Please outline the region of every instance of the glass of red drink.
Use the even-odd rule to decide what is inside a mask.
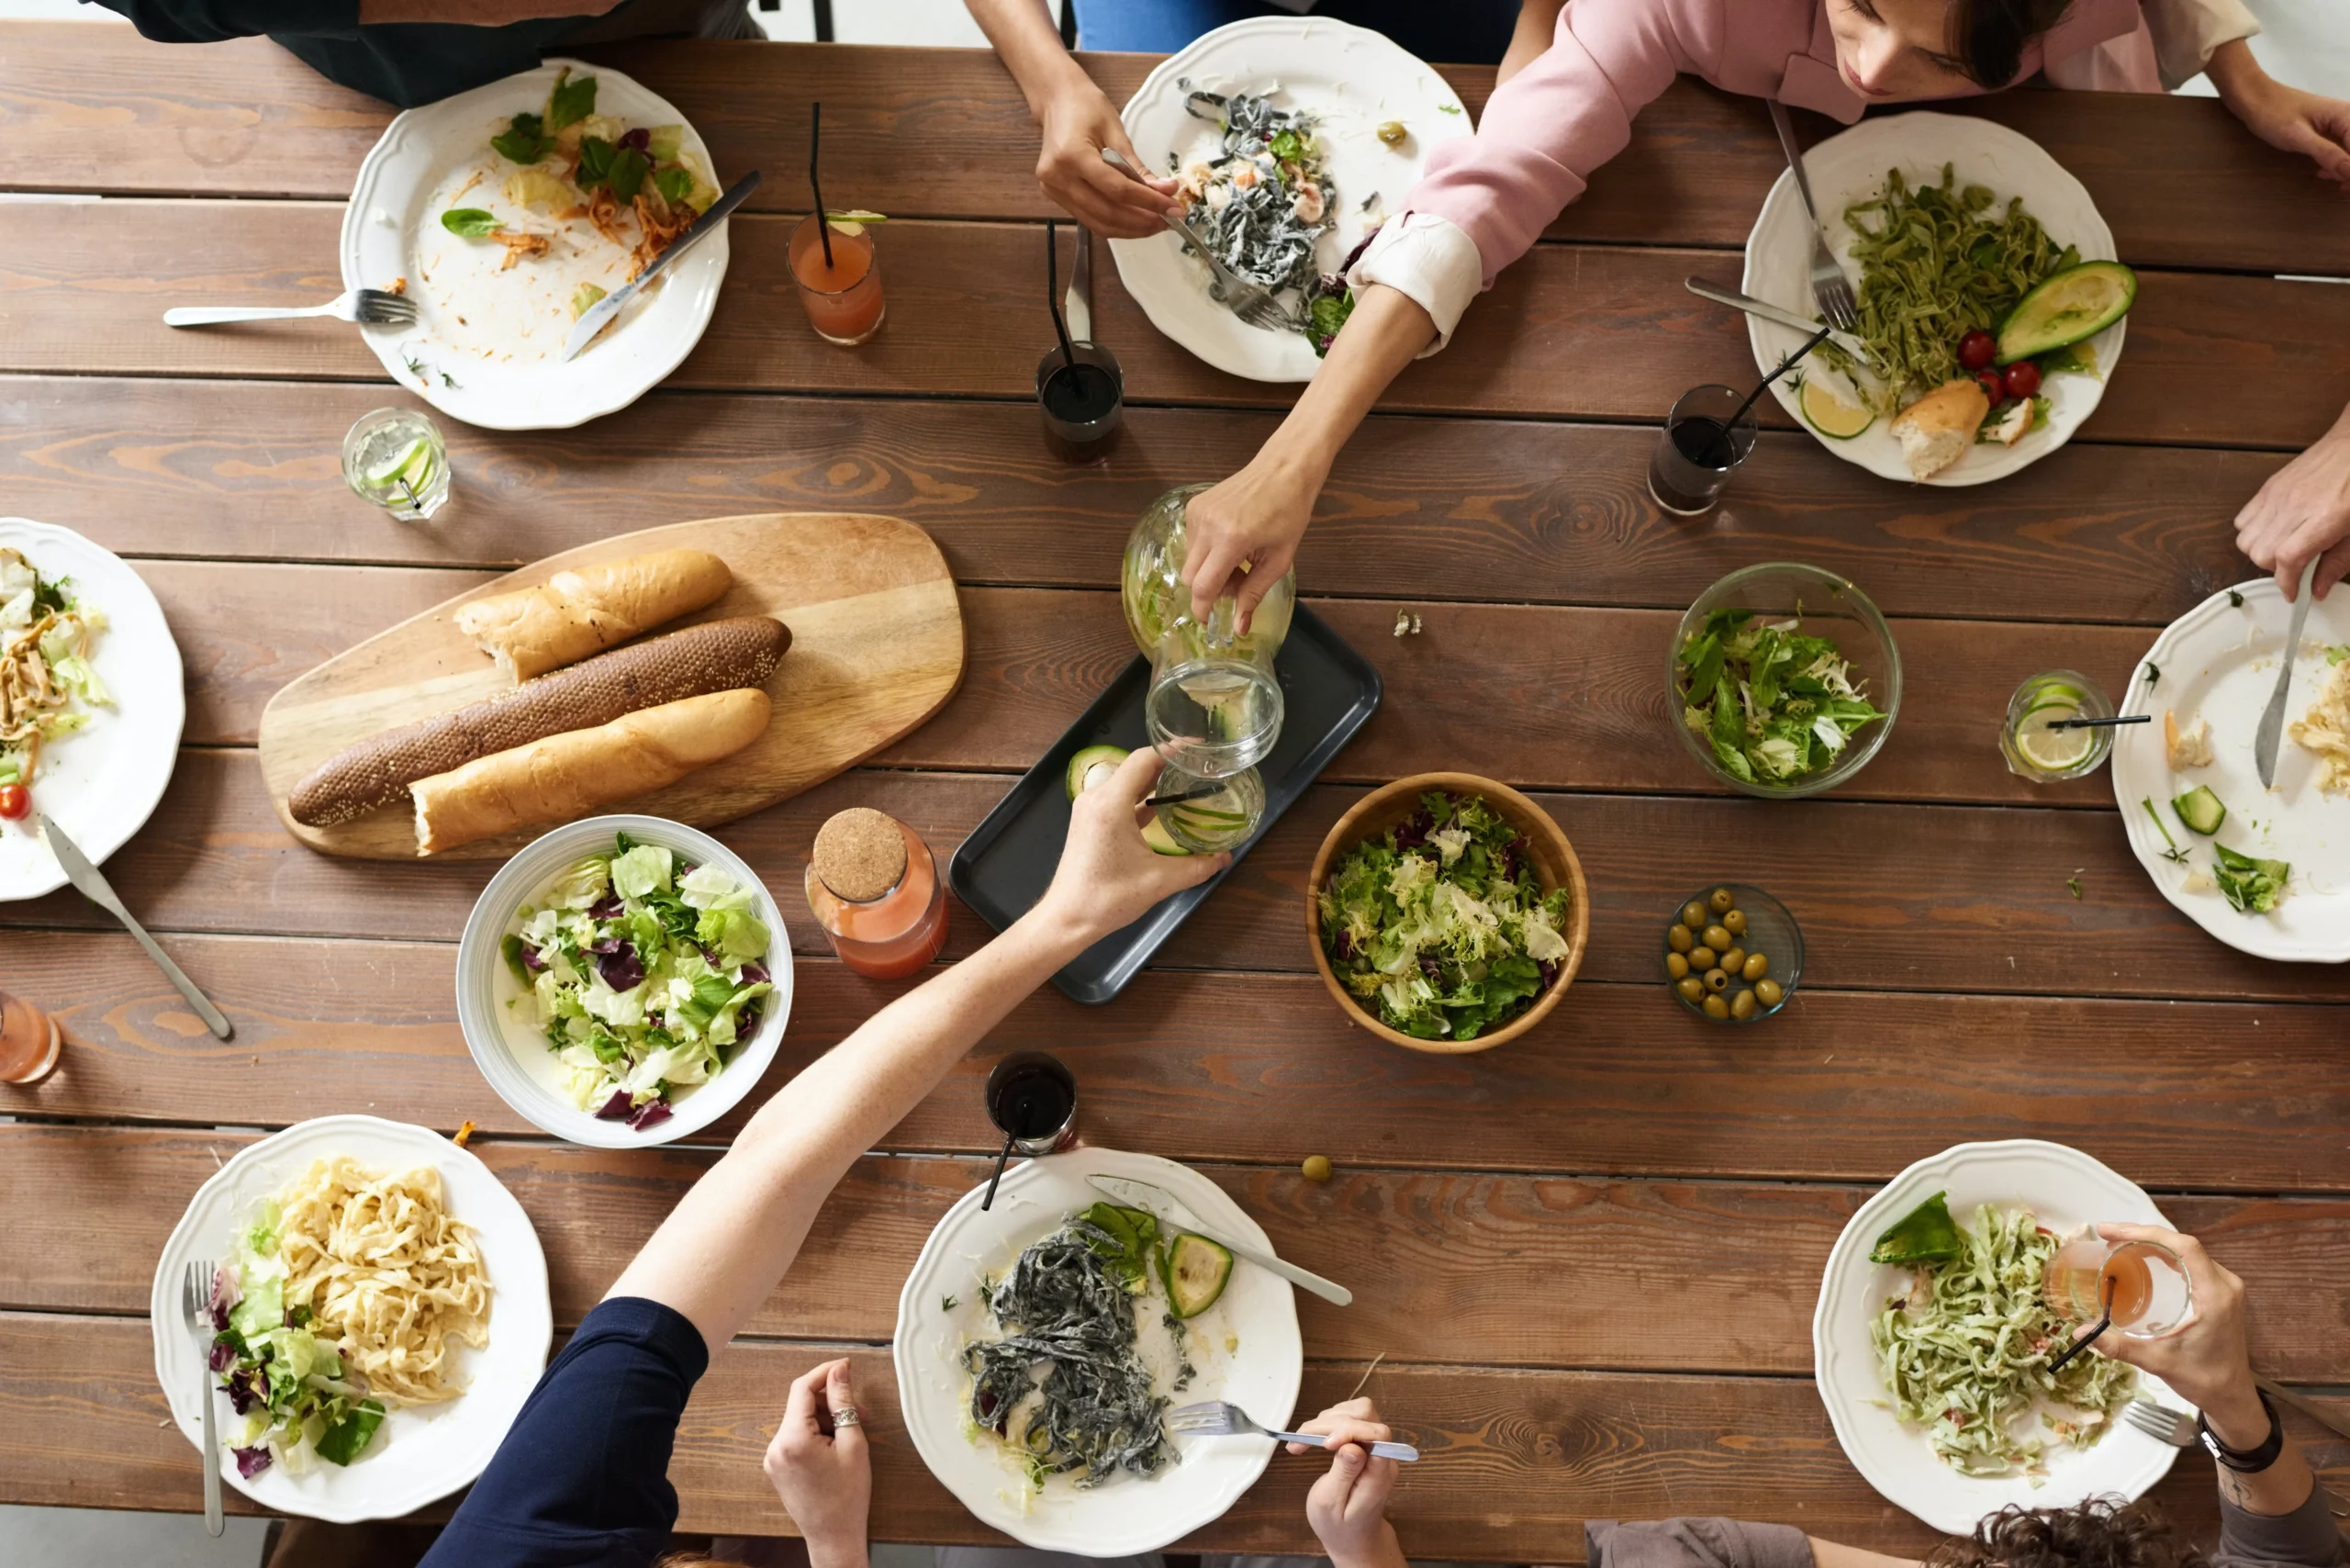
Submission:
[[[2075,1324],[2095,1324],[2109,1311],[2113,1327],[2132,1338],[2154,1338],[2177,1329],[2191,1315],[2192,1296],[2183,1262],[2173,1249],[2154,1241],[2108,1241],[2092,1228],[2064,1242],[2046,1266],[2042,1292],[2053,1311]]]
[[[881,328],[886,304],[871,230],[862,223],[838,218],[830,221],[829,254],[818,215],[812,214],[797,224],[789,242],[788,260],[812,328],[826,341],[847,347],[870,340]]]

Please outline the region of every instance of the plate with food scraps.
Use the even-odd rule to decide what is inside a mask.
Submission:
[[[2186,1404],[2157,1379],[2085,1352],[2059,1373],[2068,1390],[2081,1378],[2106,1380],[2104,1415],[2028,1397],[2007,1429],[2015,1448],[2042,1447],[2037,1458],[2019,1455],[2005,1474],[1966,1474],[1935,1450],[1924,1423],[1906,1422],[1897,1412],[1874,1333],[1881,1315],[1938,1311],[1926,1291],[1912,1298],[1919,1269],[1870,1261],[1878,1238],[1939,1192],[1962,1233],[1980,1225],[1982,1209],[2009,1223],[2009,1246],[2022,1264],[2089,1225],[2113,1221],[2169,1225],[2144,1191],[2087,1154],[2053,1142],[2022,1139],[1960,1144],[1909,1166],[1862,1205],[1839,1237],[1827,1264],[1813,1325],[1816,1383],[1841,1444],[1855,1468],[1888,1500],[1945,1534],[1968,1535],[1981,1518],[2007,1506],[2062,1509],[2096,1495],[2137,1498],[2166,1474],[2178,1450],[2118,1419],[2121,1407],[2136,1392],[2179,1410]],[[2045,1422],[2062,1419],[2097,1435],[2084,1446]],[[2047,1359],[2043,1347],[2031,1352],[2033,1366]],[[2016,1224],[2018,1210],[2028,1211],[2031,1224]],[[2055,1323],[2042,1307],[2041,1329]]]
[[[2255,754],[2257,728],[2274,690],[2292,608],[2272,578],[2260,578],[2216,593],[2163,631],[2133,673],[2121,711],[2154,715],[2153,722],[2117,729],[2110,763],[2113,784],[2131,846],[2159,890],[2178,910],[2224,944],[2266,959],[2311,962],[2350,962],[2350,590],[2339,586],[2311,605],[2295,660],[2272,790],[2260,785]]]
[[[0,518],[0,733],[17,738],[0,741],[0,784],[26,787],[29,809],[17,820],[0,820],[0,902],[36,897],[65,884],[64,870],[33,830],[32,811],[52,819],[94,864],[102,863],[143,825],[161,799],[175,764],[185,709],[182,659],[160,606],[140,575],[118,556],[70,529],[18,518]]]
[[[1147,170],[1177,179],[1197,228],[1264,282],[1280,281],[1276,297],[1286,309],[1305,313],[1304,285],[1336,269],[1386,217],[1401,211],[1434,146],[1472,131],[1466,107],[1440,73],[1378,32],[1326,17],[1263,16],[1210,30],[1154,70],[1123,111],[1125,128]],[[1170,231],[1147,239],[1109,241],[1123,284],[1159,330],[1215,367],[1256,381],[1301,382],[1312,379],[1321,360],[1304,330],[1250,327],[1210,294],[1212,273],[1182,238]]]
[[[431,1129],[367,1115],[340,1114],[305,1121],[241,1149],[196,1190],[161,1253],[151,1294],[156,1372],[173,1421],[193,1446],[203,1444],[201,1396],[212,1398],[225,1483],[271,1510],[341,1523],[402,1517],[468,1484],[481,1473],[540,1379],[552,1340],[553,1326],[545,1259],[529,1215],[481,1159]],[[388,1408],[345,1464],[328,1460],[310,1440],[288,1448],[278,1435],[244,1445],[249,1415],[238,1413],[189,1324],[181,1297],[189,1260],[229,1263],[243,1282],[243,1248],[267,1205],[306,1182],[317,1162],[351,1159],[369,1175],[396,1179],[427,1167],[438,1174],[442,1213],[460,1225],[488,1287],[486,1343],[477,1349],[453,1336],[444,1342],[451,1365],[442,1382],[461,1391],[438,1403],[402,1404],[378,1397]],[[289,1215],[277,1249],[282,1257],[287,1234],[325,1235],[324,1226]],[[446,1255],[402,1260],[410,1274],[449,1265]],[[250,1477],[230,1450],[240,1445],[266,1451],[266,1465],[249,1451]],[[302,1275],[290,1266],[278,1291],[298,1290]],[[386,1234],[370,1243],[397,1249],[408,1243]],[[223,1296],[222,1306],[234,1325],[237,1305]],[[311,1212],[351,1214],[348,1203]],[[252,1415],[266,1417],[260,1400],[248,1400]]]
[[[673,105],[610,67],[553,58],[538,68],[397,116],[363,163],[341,229],[341,259],[344,286],[388,289],[416,300],[420,319],[409,327],[363,327],[363,336],[393,377],[452,417],[479,427],[508,430],[567,428],[628,406],[675,370],[709,326],[728,263],[728,236],[722,230],[697,243],[569,363],[561,358],[565,340],[580,312],[625,284],[721,193],[706,144]]]
[[[1207,1296],[1179,1262],[1172,1285],[1154,1254],[1173,1242],[1172,1226],[1161,1226],[1154,1242],[1113,1216],[1090,1247],[1071,1223],[1107,1200],[1087,1182],[1094,1174],[1131,1178],[1165,1190],[1226,1240],[1271,1251],[1268,1236],[1219,1186],[1193,1170],[1151,1155],[1080,1148],[1017,1166],[1004,1174],[991,1208],[982,1210],[984,1185],[968,1192],[940,1219],[910,1272],[901,1297],[892,1353],[903,1418],[933,1474],[982,1522],[1037,1549],[1110,1557],[1153,1552],[1222,1517],[1261,1475],[1274,1446],[1261,1436],[1169,1439],[1158,1425],[1165,1407],[1214,1399],[1237,1404],[1265,1427],[1285,1427],[1301,1387],[1303,1350],[1290,1283],[1248,1262],[1232,1262],[1220,1293]],[[1080,1335],[1097,1347],[1091,1368],[986,1348],[1009,1339],[1015,1325],[1072,1343]],[[1048,1404],[1036,1383],[1035,1366],[1052,1367],[1051,1385],[1069,1389],[1067,1404]],[[1186,1294],[1197,1312],[1177,1318],[1172,1303]]]
[[[2084,185],[2034,141],[2006,127],[1974,117],[1917,111],[1865,120],[1806,150],[1805,163],[1830,244],[1867,311],[1867,275],[1855,255],[1855,218],[1873,232],[1889,225],[1885,208],[1850,209],[1896,196],[1890,176],[1897,175],[1908,196],[1904,210],[1942,186],[1946,165],[1963,207],[1969,186],[1988,193],[1982,215],[1995,224],[2005,220],[2011,200],[2038,223],[2048,246],[2037,258],[2020,242],[1986,271],[1994,306],[1986,325],[1993,330],[2027,280],[2052,267],[2069,245],[2083,262],[2116,260],[2114,240]],[[1958,342],[1935,340],[1901,358],[1904,366],[1930,366],[1917,384],[1895,387],[1865,370],[1843,371],[1816,352],[1801,374],[1774,382],[1771,391],[1787,413],[1835,454],[1891,480],[1918,482],[1890,426],[1886,399],[1905,405],[1943,380],[1969,375],[1957,360]],[[1921,482],[1966,487],[2006,477],[2063,445],[2093,412],[2121,353],[2126,319],[2114,321],[2087,341],[2086,369],[2056,371],[2057,356],[2042,355],[2038,393],[2046,407],[2020,417],[2029,427],[2009,444],[1988,437],[2001,418],[1994,409],[1964,454]],[[1765,199],[1747,243],[1742,291],[1810,319],[1819,317],[1808,283],[1811,230],[1790,173],[1782,173]],[[1804,380],[1851,408],[1874,403],[1875,418],[1855,435],[1828,433],[1843,427],[1807,413],[1802,402]],[[1803,344],[1803,333],[1749,316],[1749,337],[1757,365],[1766,373]],[[1956,232],[1956,217],[1942,219],[1948,232]]]

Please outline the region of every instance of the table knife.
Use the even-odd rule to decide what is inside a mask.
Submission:
[[[1238,1259],[1253,1264],[1340,1306],[1351,1305],[1352,1293],[1343,1286],[1259,1249],[1239,1244],[1209,1232],[1177,1197],[1156,1185],[1136,1180],[1106,1175],[1089,1176],[1090,1184],[1122,1205],[1149,1211],[1178,1229],[1220,1245]]]
[[[1091,313],[1091,237],[1089,230],[1080,223],[1076,226],[1076,248],[1072,277],[1064,298],[1064,321],[1073,342],[1092,342]]]
[[[1807,319],[1796,312],[1693,276],[1684,278],[1684,287],[1694,295],[1808,335],[1822,330],[1823,321]],[[1830,341],[1857,357],[1865,358],[1865,348],[1855,339],[1841,331],[1831,331]]]
[[[2280,1385],[2264,1375],[2255,1374],[2255,1380],[2256,1386],[2280,1403],[2284,1404],[2341,1436],[2350,1437],[2350,1418],[2337,1415]]]
[[[2279,753],[2292,671],[2313,597],[2312,588],[2318,558],[2314,554],[2303,571],[2291,615],[2277,682],[2256,732],[2255,758],[2258,774],[2264,788],[2273,788]]]
[[[633,279],[596,304],[580,317],[565,340],[561,358],[567,363],[585,348],[663,270],[712,231],[761,184],[762,175],[756,169],[743,176]]]
[[[92,902],[116,917],[132,935],[218,1038],[230,1039],[234,1029],[228,1020],[162,950],[128,910],[105,878],[56,823],[42,816],[36,816],[37,828],[73,886]]]

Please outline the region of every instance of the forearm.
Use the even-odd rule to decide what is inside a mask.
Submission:
[[[2206,73],[2216,91],[2232,110],[2241,115],[2245,106],[2275,84],[2255,57],[2246,40],[2239,39],[2219,45],[2206,62]]]
[[[2279,1516],[2293,1513],[2308,1501],[2316,1481],[2299,1446],[2288,1435],[2278,1460],[2265,1470],[2246,1474],[2222,1465],[2216,1467],[2220,1493],[2238,1506],[2256,1515]],[[2232,1450],[2253,1450],[2265,1442],[2270,1430],[2270,1417],[2248,1376],[2223,1394],[2213,1398],[2202,1413],[2213,1434]]]
[[[1058,94],[1076,83],[1090,84],[1090,79],[1069,53],[1051,17],[1039,0],[967,0],[967,8],[1017,83],[1034,118],[1042,123],[1046,105]]]
[[[1364,289],[1314,379],[1263,450],[1263,457],[1307,476],[1318,487],[1345,444],[1393,378],[1436,337],[1436,325],[1427,310],[1401,291],[1374,283]]]
[[[1549,48],[1555,36],[1558,20],[1566,0],[1522,0],[1512,37],[1496,73],[1496,86],[1505,83]]]

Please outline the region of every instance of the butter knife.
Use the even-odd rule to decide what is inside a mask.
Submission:
[[[762,174],[755,170],[742,177],[632,280],[597,303],[580,317],[565,340],[561,359],[571,361],[650,283],[668,266],[715,229],[761,184]]]
[[[1072,341],[1089,342],[1092,341],[1091,312],[1091,237],[1089,230],[1080,223],[1076,226],[1076,250],[1071,280],[1064,297],[1064,320]]]
[[[92,902],[116,917],[131,934],[218,1038],[230,1039],[233,1026],[166,954],[127,909],[111,886],[62,829],[44,816],[36,816],[37,828],[73,886]]]
[[[1827,324],[1820,320],[1807,319],[1791,309],[1785,308],[1694,276],[1684,277],[1684,288],[1695,296],[1810,336]],[[1865,348],[1856,339],[1841,331],[1830,331],[1830,341],[1858,357],[1865,357]]]
[[[2333,1413],[2280,1385],[2264,1375],[2255,1374],[2255,1380],[2256,1386],[2276,1399],[2341,1436],[2350,1437],[2350,1419]]]
[[[1220,1245],[1239,1260],[1247,1261],[1338,1305],[1351,1305],[1352,1293],[1343,1286],[1259,1249],[1239,1244],[1209,1232],[1176,1196],[1149,1182],[1107,1175],[1088,1176],[1089,1184],[1124,1206],[1148,1211],[1178,1229]]]
[[[2312,588],[2318,556],[2313,555],[2303,570],[2291,615],[2277,682],[2256,732],[2255,758],[2258,774],[2264,788],[2273,788],[2279,752],[2293,666],[2313,597]]]

